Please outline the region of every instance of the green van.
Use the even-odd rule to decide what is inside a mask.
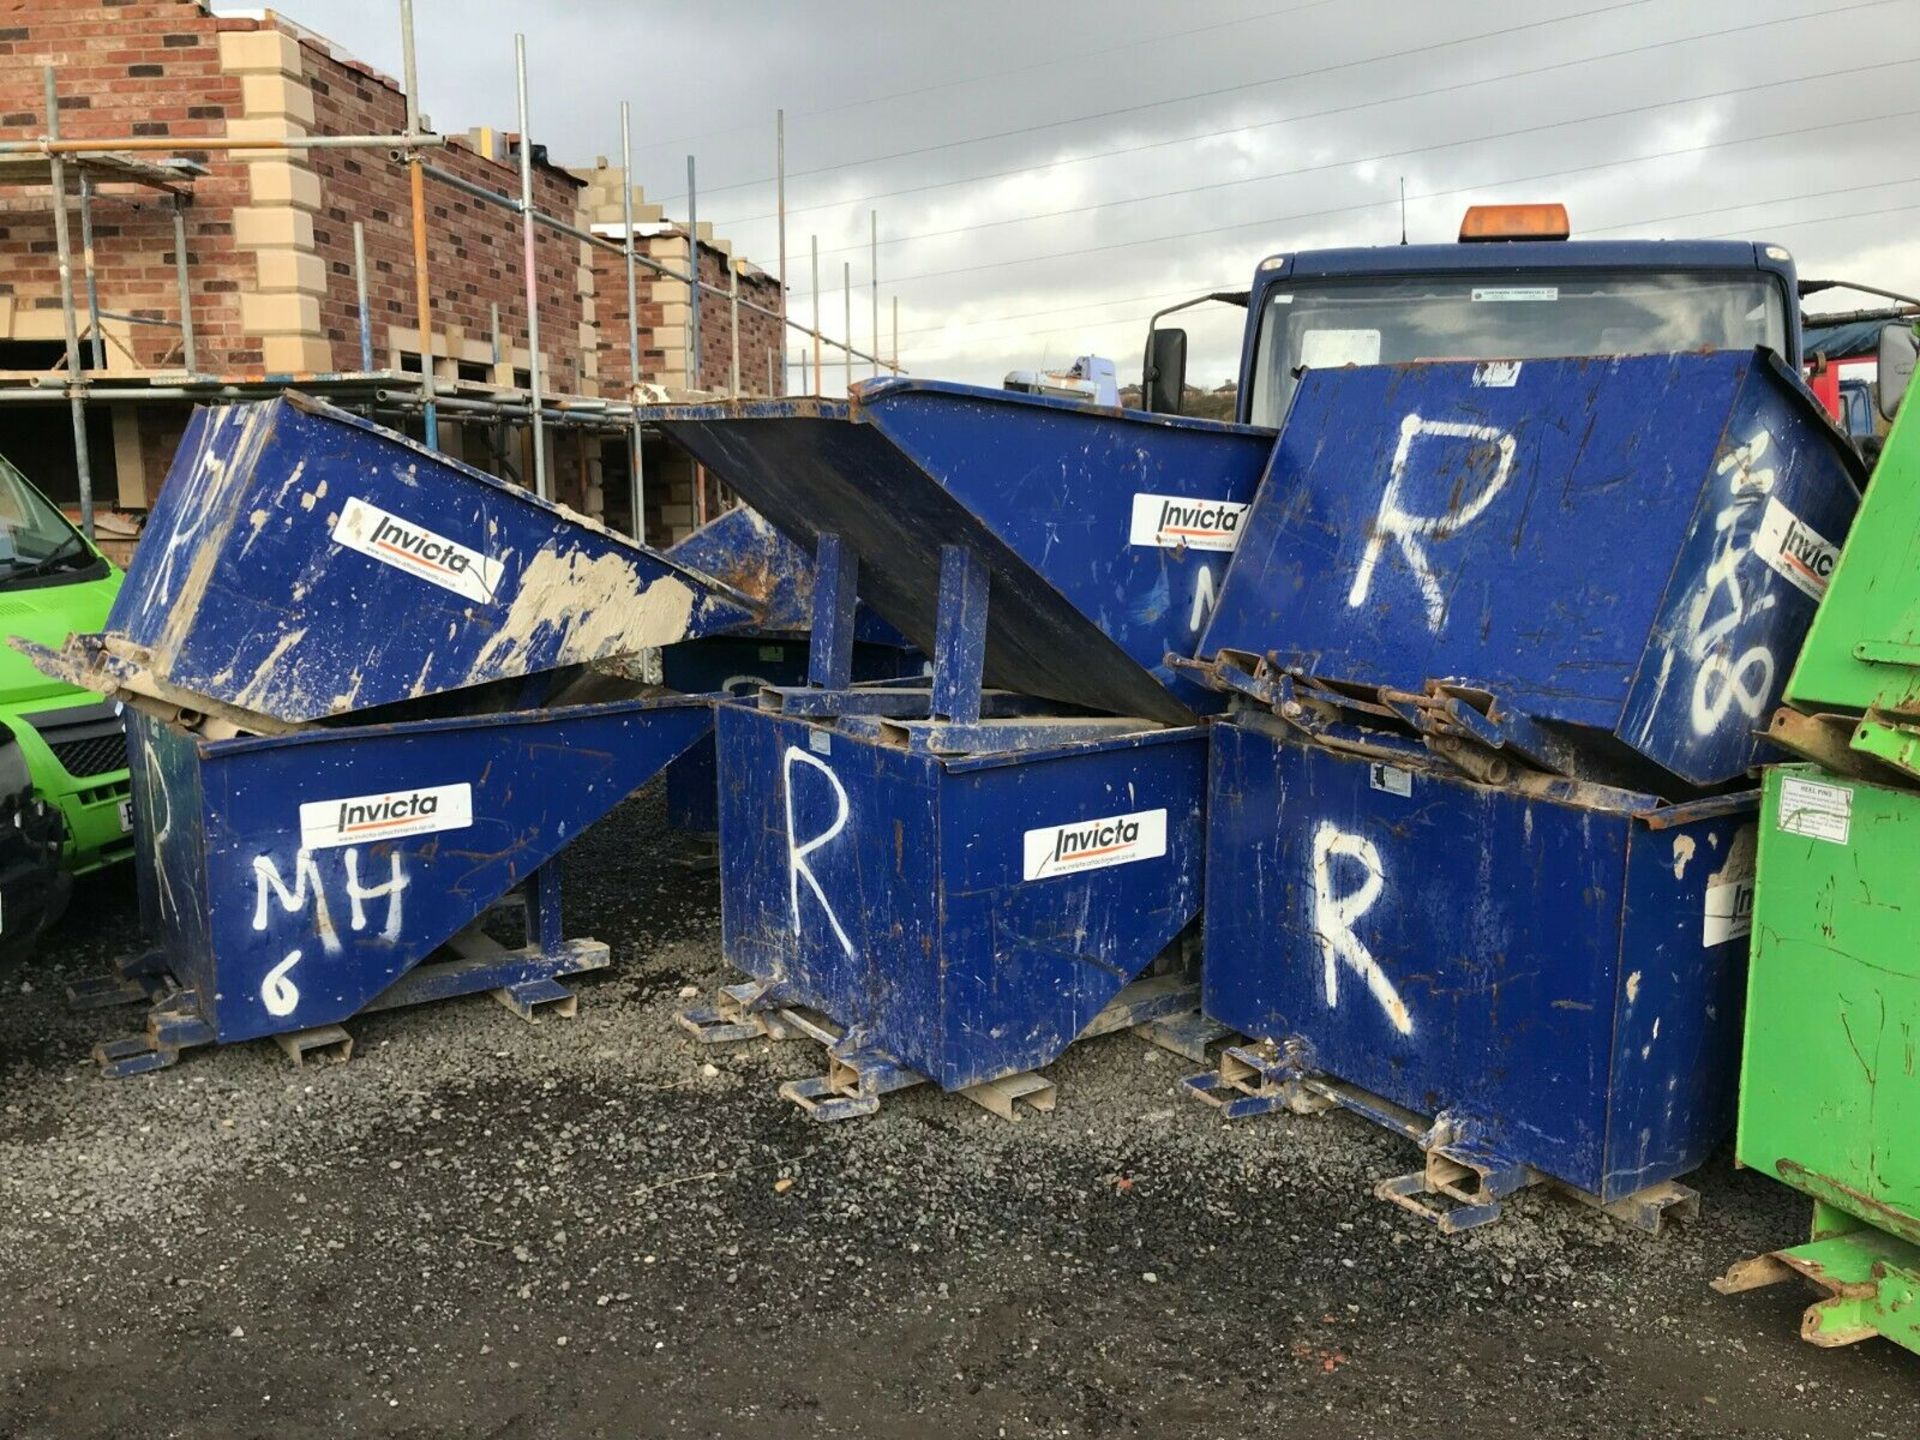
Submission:
[[[125,730],[117,705],[45,675],[10,645],[0,645],[0,719],[18,742],[39,797],[60,811],[67,831],[63,855],[69,872],[83,874],[131,856],[133,841]],[[120,586],[123,574],[12,464],[0,456],[0,640],[21,637],[58,649],[70,633],[101,631]]]

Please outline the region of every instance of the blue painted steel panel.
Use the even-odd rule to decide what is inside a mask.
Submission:
[[[812,555],[787,538],[750,507],[739,505],[704,525],[665,552],[667,558],[750,597],[758,613],[753,634],[790,634],[807,632],[812,622],[814,563]],[[856,613],[855,640],[861,642],[909,648],[906,639],[864,605]]]
[[[200,1012],[223,1042],[332,1024],[354,1015],[709,730],[711,707],[696,698],[633,701],[457,719],[307,731],[288,736],[210,741],[130,709],[130,759],[139,820],[138,865],[143,914],[172,974],[195,994]]]
[[[1182,724],[1221,702],[1163,664],[1168,651],[1191,654],[1274,435],[1268,430],[1091,407],[1048,398],[937,382],[886,380],[859,385],[851,403],[808,399],[669,407],[653,413],[656,423],[809,551],[823,532],[842,533],[860,557],[859,595],[924,651],[934,646],[940,548],[955,543],[976,552],[992,574],[985,672],[986,684],[1095,709]]]
[[[763,687],[805,684],[810,651],[805,637],[729,636],[708,637],[665,647],[662,653],[662,681],[671,689],[688,694],[724,693],[736,698],[752,698]],[[718,830],[715,739],[707,734],[667,768],[666,801],[669,823],[688,832],[710,834]],[[918,652],[888,643],[855,642],[853,654],[853,682],[900,679],[924,675],[928,663]]]
[[[1449,1114],[1476,1143],[1608,1201],[1698,1166],[1731,1125],[1753,855],[1752,803],[1732,800],[1693,817],[1546,801],[1472,783],[1441,769],[1382,768],[1366,759],[1284,741],[1238,718],[1212,726],[1203,1005],[1207,1016],[1256,1038],[1303,1041],[1313,1069],[1358,1085],[1423,1115]]]
[[[196,412],[106,627],[163,683],[287,722],[299,722],[616,655],[751,623],[754,616],[744,597],[592,522],[357,418],[291,394],[271,402]]]
[[[1531,719],[1585,728],[1588,744],[1622,744],[1695,787],[1736,779],[1760,753],[1753,732],[1775,704],[1825,581],[1800,562],[1840,544],[1857,503],[1855,455],[1793,378],[1764,352],[1491,363],[1440,363],[1311,371],[1304,375],[1200,649],[1243,651],[1327,680],[1413,691],[1436,679],[1491,692],[1497,706]]]
[[[944,760],[835,728],[738,705],[722,705],[715,725],[721,761],[721,853],[724,950],[730,963],[779,989],[784,1000],[820,1009],[910,1069],[950,1090],[1046,1064],[1194,918],[1200,899],[1205,737],[1197,728],[1151,731],[1097,743]],[[1091,834],[1085,822],[1135,816],[1133,831]]]

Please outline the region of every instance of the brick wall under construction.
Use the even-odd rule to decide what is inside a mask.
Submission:
[[[45,134],[42,67],[56,66],[63,138],[148,137],[181,142],[150,161],[177,155],[204,164],[185,211],[196,368],[201,374],[298,375],[363,369],[353,261],[353,221],[365,227],[374,369],[414,369],[420,352],[408,172],[382,148],[233,152],[192,149],[195,138],[401,132],[406,102],[399,85],[282,16],[215,16],[198,0],[6,0],[0,7],[0,138]],[[529,364],[519,217],[427,180],[427,228],[435,371],[445,378],[523,384]],[[124,184],[106,184],[93,195],[95,273],[103,308],[168,323],[102,322],[108,373],[149,378],[183,369],[170,197]],[[535,233],[543,382],[547,391],[625,398],[628,392],[624,267],[619,258],[543,227]],[[0,190],[0,370],[52,368],[63,335],[49,193],[44,185]],[[97,495],[136,510],[150,502],[185,417],[184,405],[112,406],[112,438],[93,459]],[[639,285],[643,383],[687,389],[686,285],[650,275]],[[484,130],[425,152],[433,164],[503,195],[518,198],[518,137]],[[540,162],[533,173],[537,206],[582,227],[618,216],[618,190]],[[599,515],[601,444],[555,434],[549,456],[556,497]],[[728,303],[710,295],[703,304],[702,387],[723,390],[729,381]],[[742,311],[741,383],[751,393],[767,389],[767,350],[780,342],[776,319]],[[524,431],[509,454],[450,423],[447,448],[525,479],[532,469]],[[643,246],[661,262],[685,265],[685,229],[652,224]],[[755,267],[741,265],[741,296],[777,309],[778,283]],[[724,287],[732,256],[703,229],[702,276]],[[686,527],[663,512],[649,515],[656,538],[672,539]],[[671,503],[666,484],[650,487],[650,512]]]

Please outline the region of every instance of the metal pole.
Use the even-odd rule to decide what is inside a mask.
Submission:
[[[189,374],[198,373],[195,336],[191,309],[191,295],[186,247],[187,242],[183,203],[180,197],[174,196],[172,210],[172,221],[176,255],[176,281],[179,297],[182,353],[184,366]]]
[[[779,298],[778,303],[781,319],[785,321],[787,314],[787,270],[785,170],[784,109],[776,109],[776,198]],[[770,387],[770,394],[783,392],[785,388],[786,328],[784,324],[780,328],[781,375],[782,383],[777,391]]]
[[[423,427],[425,442],[430,448],[438,448],[438,413],[435,401],[436,385],[433,370],[433,341],[425,189],[424,161],[415,145],[420,132],[415,55],[412,0],[400,0],[403,52],[403,68],[410,175],[410,190],[422,400],[424,408]]]
[[[371,314],[369,300],[364,224],[355,220],[353,230],[356,300],[361,366],[364,371],[371,371],[374,367]]]
[[[90,540],[94,534],[94,506],[86,426],[85,399],[86,382],[81,366],[77,319],[75,307],[65,168],[58,152],[49,155],[49,171],[53,195],[56,248],[63,317],[69,397],[82,529]],[[49,139],[58,139],[58,102],[54,67],[46,66],[43,73]]]
[[[536,496],[549,499],[541,385],[542,384],[533,208],[532,147],[529,130],[528,95],[524,34],[515,34],[515,45],[523,247],[523,263],[529,356],[529,402],[532,418],[533,464]]]
[[[877,238],[877,211],[870,210],[870,276],[873,366],[872,375],[877,379],[880,369],[879,355],[880,345],[880,310],[878,288]]]
[[[739,326],[740,318],[739,273],[738,261],[730,254],[728,258],[729,281],[730,339],[730,394],[736,397],[740,394],[740,345]]]
[[[106,364],[104,339],[100,325],[101,320],[93,238],[91,210],[92,189],[90,177],[83,169],[80,176],[80,209],[83,264],[89,319],[89,334],[94,370],[104,370]]]
[[[625,229],[624,261],[627,303],[627,331],[629,358],[629,401],[637,404],[640,369],[637,317],[637,292],[634,225],[632,203],[633,192],[629,104],[623,101],[620,105],[622,165],[623,218]],[[636,412],[630,428],[630,494],[632,537],[645,544],[645,505],[642,428]]]
[[[892,343],[891,348],[892,358],[891,371],[896,375],[900,372],[899,357],[899,308],[897,292],[892,298]]]
[[[688,208],[690,333],[689,344],[690,388],[697,390],[703,389],[701,359],[701,263],[697,216],[695,160],[691,155],[687,157]]]
[[[816,397],[822,394],[822,368],[820,314],[820,292],[817,235],[810,237],[812,272],[812,294],[813,316],[812,332],[813,344],[813,368],[814,376],[813,393]]]
[[[851,275],[850,262],[843,262],[843,283],[845,358],[845,391],[850,395],[853,382],[853,366],[854,358],[851,337]]]
[[[27,153],[45,156],[164,152],[169,153],[283,151],[362,148],[385,149],[406,145],[410,137],[404,134],[283,135],[255,138],[213,136],[173,137],[137,136],[100,137],[62,141],[56,136],[19,140],[0,140],[0,155]],[[422,134],[414,143],[427,148],[445,147],[449,142],[445,136]]]

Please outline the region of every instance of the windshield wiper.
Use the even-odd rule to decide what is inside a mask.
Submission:
[[[1,584],[29,578],[48,572],[58,562],[71,557],[69,553],[77,544],[79,558],[88,554],[84,541],[76,534],[70,536],[46,556],[30,565],[9,571],[0,580]]]

